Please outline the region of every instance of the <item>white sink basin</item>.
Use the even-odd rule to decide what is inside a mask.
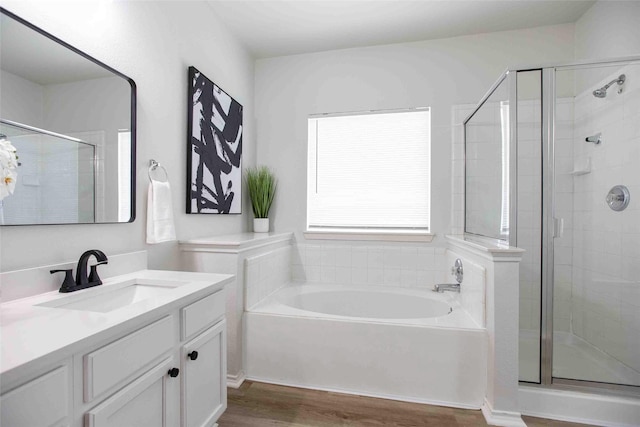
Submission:
[[[84,290],[37,305],[46,307],[105,313],[149,299],[166,295],[187,282],[157,281],[149,281],[131,280],[126,282],[109,285],[102,285]]]

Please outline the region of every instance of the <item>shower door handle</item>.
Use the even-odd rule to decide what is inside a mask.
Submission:
[[[564,233],[564,219],[562,218],[554,218],[553,221],[553,237],[556,238],[562,238]]]

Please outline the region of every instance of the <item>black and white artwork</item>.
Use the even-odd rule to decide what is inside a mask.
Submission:
[[[187,213],[236,214],[241,213],[241,197],[242,177],[241,168],[243,121],[243,107],[194,67],[189,67],[188,144],[188,166]]]

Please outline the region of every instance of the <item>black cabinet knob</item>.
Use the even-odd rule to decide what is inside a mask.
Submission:
[[[192,360],[196,360],[198,357],[198,353],[197,351],[193,351],[189,353],[188,352],[188,357]]]
[[[172,368],[168,371],[168,375],[173,378],[177,377],[179,374],[179,369],[177,368]]]

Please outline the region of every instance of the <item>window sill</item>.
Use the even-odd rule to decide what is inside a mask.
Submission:
[[[435,234],[421,231],[417,232],[403,231],[368,231],[346,230],[308,230],[303,233],[306,239],[311,240],[343,240],[366,241],[385,241],[408,242],[431,242],[435,236]]]

